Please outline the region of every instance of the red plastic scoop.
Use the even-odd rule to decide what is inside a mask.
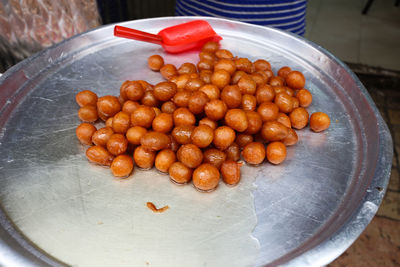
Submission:
[[[114,36],[158,44],[162,46],[168,53],[178,53],[197,48],[199,48],[208,41],[218,41],[222,39],[219,35],[218,36],[206,20],[195,20],[193,21],[169,27],[162,30],[157,34],[153,34],[121,26],[115,26],[114,31]]]

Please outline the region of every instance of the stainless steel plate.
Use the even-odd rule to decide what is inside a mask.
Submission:
[[[303,72],[307,80],[306,86],[313,94],[313,103],[308,112],[323,111],[330,115],[332,122],[329,130],[318,134],[306,129],[299,131],[300,143],[288,149],[288,159],[281,165],[275,166],[265,163],[258,168],[245,167],[241,184],[233,189],[222,185],[213,194],[200,194],[191,187],[179,187],[169,183],[168,178],[157,173],[137,171],[131,179],[122,181],[112,178],[108,170],[88,164],[84,157],[85,148],[75,139],[75,127],[79,124],[74,96],[79,90],[90,89],[100,95],[117,94],[121,83],[127,79],[143,79],[153,83],[161,81],[160,74],[148,70],[145,59],[152,54],[162,54],[168,63],[197,62],[195,51],[177,55],[166,55],[158,46],[112,37],[113,26],[108,26],[77,36],[27,59],[6,72],[0,79],[0,201],[3,212],[0,213],[0,265],[52,265],[63,264],[85,266],[95,265],[96,258],[111,259],[114,265],[132,265],[132,259],[144,258],[138,266],[192,265],[226,266],[267,265],[320,266],[328,263],[341,254],[356,239],[373,217],[384,195],[390,173],[393,152],[391,136],[375,105],[359,80],[346,66],[324,49],[306,40],[278,30],[213,18],[206,18],[223,38],[222,46],[237,55],[251,59],[265,58],[271,62],[274,70],[286,65]],[[185,17],[177,18],[173,17],[132,21],[123,25],[151,32],[158,32],[162,28],[193,19]],[[143,202],[146,198],[170,206],[169,213],[155,216],[146,209]],[[253,255],[242,261],[242,254]]]

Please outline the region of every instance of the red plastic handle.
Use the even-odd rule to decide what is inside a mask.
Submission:
[[[158,35],[153,34],[137,30],[121,26],[115,26],[114,29],[114,36],[120,37],[137,40],[147,42],[153,43],[157,44],[162,45],[162,37]]]

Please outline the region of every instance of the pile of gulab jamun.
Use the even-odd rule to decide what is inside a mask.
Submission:
[[[266,160],[272,164],[281,164],[286,158],[286,147],[295,145],[298,141],[297,131],[309,126],[312,131],[319,132],[326,130],[330,124],[330,117],[322,112],[316,112],[310,115],[306,109],[312,102],[312,94],[305,88],[306,82],[304,75],[299,70],[293,70],[288,66],[281,67],[275,75],[268,60],[260,59],[253,62],[246,58],[235,57],[230,51],[221,48],[218,42],[208,42],[202,47],[197,65],[187,62],[178,67],[171,64],[166,64],[160,55],[153,55],[148,58],[148,66],[151,70],[159,72],[166,81],[153,85],[143,80],[125,81],[120,88],[119,96],[108,95],[100,97],[87,89],[76,94],[76,101],[80,107],[78,115],[82,122],[76,129],[76,135],[81,143],[88,146],[86,156],[90,162],[110,167],[114,177],[129,177],[136,166],[145,170],[154,167],[161,172],[168,173],[171,180],[178,184],[186,184],[192,182],[196,189],[205,192],[215,190],[221,179],[228,185],[238,185],[241,176],[240,169],[243,164],[242,159],[248,164],[255,165],[261,164]],[[100,120],[105,122],[104,127],[98,129],[92,124]]]

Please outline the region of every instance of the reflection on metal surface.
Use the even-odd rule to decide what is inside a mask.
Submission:
[[[23,234],[47,253],[69,264],[95,262],[97,257],[118,257],[130,261],[142,261],[149,251],[140,250],[136,242],[148,238],[147,248],[159,255],[160,264],[173,263],[169,253],[178,244],[166,242],[158,246],[153,239],[162,236],[169,238],[168,224],[173,226],[187,252],[189,244],[197,245],[204,257],[196,258],[188,252],[191,259],[183,258],[191,264],[206,262],[218,264],[229,262],[247,265],[255,261],[257,266],[285,264],[296,266],[325,265],[339,255],[356,239],[372,218],[385,192],[375,187],[386,188],[389,176],[392,153],[390,134],[371,99],[361,84],[348,68],[323,49],[291,35],[272,29],[217,19],[207,18],[217,33],[225,37],[221,44],[236,55],[254,60],[258,58],[268,58],[275,70],[286,65],[303,72],[307,80],[306,86],[313,94],[313,103],[308,112],[323,111],[330,115],[332,122],[330,130],[318,134],[305,129],[298,132],[300,142],[294,147],[289,147],[287,161],[276,167],[266,163],[256,168],[245,166],[241,183],[236,188],[228,188],[221,184],[217,191],[209,194],[198,193],[190,186],[181,187],[170,183],[168,178],[155,172],[138,172],[130,179],[120,181],[113,179],[107,169],[89,165],[84,158],[84,149],[75,138],[74,129],[79,123],[73,96],[80,90],[89,89],[101,95],[118,93],[118,89],[123,80],[144,79],[154,83],[161,79],[159,74],[147,69],[146,60],[149,55],[161,54],[167,63],[179,65],[185,61],[194,62],[198,59],[194,51],[177,56],[164,54],[157,46],[112,38],[112,27],[105,27],[71,39],[28,60],[5,73],[0,80],[0,93],[10,99],[10,104],[1,107],[0,124],[2,135],[0,139],[0,203],[10,219]],[[125,26],[155,32],[162,28],[189,20],[191,18],[162,18],[129,22]],[[171,208],[159,217],[148,211],[144,204],[150,200]],[[26,245],[19,248],[14,245],[15,259],[23,260],[30,257],[19,253],[27,250],[36,255],[41,253]],[[257,259],[257,242],[249,235],[253,228],[260,247]],[[12,79],[21,72],[30,80]],[[210,209],[199,210],[196,214],[192,209],[209,205]],[[218,225],[215,215],[227,220]],[[236,260],[242,254],[247,254],[242,263]],[[3,218],[0,222],[4,229],[7,221]],[[15,229],[7,228],[6,232],[15,233]],[[201,237],[193,232],[193,225]],[[241,244],[248,244],[245,251]],[[253,178],[257,187],[253,188]],[[43,259],[53,263],[43,255]]]

